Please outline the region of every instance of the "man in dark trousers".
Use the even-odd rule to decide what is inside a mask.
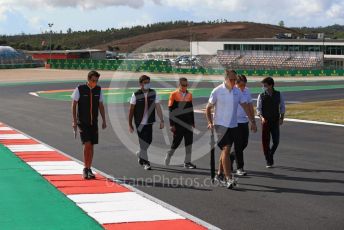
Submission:
[[[160,120],[160,129],[164,129],[164,123],[163,116],[161,108],[159,101],[159,97],[155,90],[151,89],[150,82],[150,77],[146,75],[142,75],[139,79],[140,89],[133,93],[130,101],[129,118],[129,132],[132,133],[134,132],[134,128],[132,124],[133,117],[134,120],[139,140],[140,149],[137,153],[138,161],[140,165],[144,167],[145,170],[150,170],[151,168],[148,158],[147,150],[152,142],[152,127],[155,120],[155,110]]]
[[[193,128],[195,127],[194,116],[194,112],[192,100],[192,94],[187,90],[188,84],[188,80],[183,77],[179,79],[179,88],[170,94],[169,102],[168,103],[169,111],[170,129],[173,134],[173,138],[172,145],[165,158],[165,164],[167,167],[170,163],[171,158],[183,139],[185,143],[185,149],[186,153],[184,163],[184,167],[188,169],[193,169],[197,166],[191,163],[191,158],[193,139]]]
[[[284,100],[281,93],[274,89],[274,80],[270,77],[265,77],[261,82],[263,85],[263,92],[258,96],[257,103],[257,115],[261,118],[262,128],[262,144],[265,157],[266,161],[266,167],[269,168],[273,167],[274,163],[274,155],[276,151],[279,144],[280,136],[280,131],[279,126],[283,124],[284,117],[285,111],[285,105]],[[270,135],[272,139],[272,145],[270,148]]]
[[[81,140],[84,147],[84,162],[83,179],[94,179],[95,177],[91,169],[92,162],[94,153],[94,145],[98,143],[98,115],[100,111],[103,122],[101,127],[105,130],[106,126],[105,111],[103,101],[103,95],[101,89],[101,87],[97,85],[100,75],[97,71],[90,71],[88,74],[88,80],[86,84],[80,85],[75,89],[72,95],[73,102],[72,103],[72,115],[73,121],[72,126],[75,132],[79,128]]]
[[[232,164],[236,160],[237,169],[236,174],[239,176],[243,176],[248,175],[244,169],[244,151],[248,144],[249,136],[249,120],[247,115],[243,108],[242,109],[241,104],[238,108],[237,112],[238,130],[238,140],[234,147],[236,152],[231,153]],[[236,82],[236,87],[241,90],[245,102],[249,105],[249,109],[252,115],[254,115],[254,109],[251,95],[250,90],[246,87],[247,83],[247,79],[245,75],[238,75]]]

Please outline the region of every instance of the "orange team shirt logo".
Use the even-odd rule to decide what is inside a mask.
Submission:
[[[189,92],[186,93],[185,98],[183,95],[179,90],[175,90],[177,91],[172,92],[170,96],[168,106],[171,107],[175,101],[178,102],[191,102],[192,100],[192,94]]]

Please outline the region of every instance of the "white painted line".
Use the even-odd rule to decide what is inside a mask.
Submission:
[[[29,165],[38,172],[43,175],[62,174],[61,172],[63,172],[63,174],[81,174],[84,167],[80,164],[76,162],[72,161],[57,161],[55,162],[28,162],[28,166]]]
[[[6,145],[6,147],[10,149],[13,152],[24,152],[47,151],[54,151],[53,149],[46,146],[47,145],[39,144],[35,144],[31,145]]]
[[[82,166],[82,165],[74,161],[43,161],[41,162],[29,162],[27,163],[31,166]]]
[[[94,213],[88,213],[88,215],[95,219],[97,221],[101,224],[119,223],[134,222],[152,221],[171,220],[175,220],[180,219],[179,215],[175,214],[170,211],[166,209],[165,210],[161,210],[157,209],[154,213],[152,212],[147,212],[147,210],[142,210],[124,211],[120,212],[114,211],[116,212]]]
[[[80,179],[83,172],[83,168],[75,169],[62,169],[56,170],[58,169],[44,170],[36,170],[35,167],[33,167],[39,174],[44,176],[47,175],[47,176],[50,175],[80,175]]]
[[[133,192],[126,192],[122,193],[102,194],[91,194],[73,195],[67,196],[72,200],[77,203],[77,205],[85,211],[92,217],[102,224],[109,223],[137,222],[142,221],[157,221],[164,220],[185,219],[185,218],[144,197]]]
[[[81,169],[82,171],[83,167],[82,166],[74,165],[75,166],[69,165],[64,166],[60,165],[56,165],[48,166],[41,165],[43,166],[30,166],[33,168],[37,171],[43,172],[47,171],[58,170],[79,170]]]
[[[303,103],[301,101],[285,101],[286,104],[294,104]],[[255,98],[251,99],[254,101],[257,101],[257,99]]]
[[[301,101],[285,101],[286,104],[296,104],[303,103]]]
[[[313,121],[304,120],[296,119],[286,118],[283,120],[287,121],[301,123],[306,123],[310,124],[323,125],[329,126],[340,127],[344,127],[344,125],[340,124],[330,123],[325,122]]]
[[[0,131],[9,131],[14,130],[8,127],[0,127]]]
[[[114,202],[122,200],[124,197],[128,199],[128,198],[132,197],[135,193],[131,192],[122,192],[125,194],[121,197],[117,196],[117,193],[99,194],[82,194],[72,195],[68,195],[68,197],[76,203],[92,203],[109,202],[113,201]]]
[[[324,122],[314,121],[308,120],[294,119],[290,118],[286,118],[283,120],[291,122],[304,123],[310,124],[321,125],[337,127],[344,127],[344,125],[340,124]],[[205,110],[194,110],[195,113],[203,113],[201,114],[205,113]],[[255,118],[259,119],[258,115],[257,117],[256,115]]]
[[[40,97],[39,96],[38,94],[34,92],[30,92],[29,94],[36,97]]]
[[[87,212],[91,212],[95,213],[100,212],[126,211],[135,210],[146,210],[147,208],[152,209],[156,209],[157,204],[147,199],[142,199],[138,202],[135,200],[130,200],[116,201],[96,203],[79,203],[78,206]],[[134,194],[136,194],[133,192],[129,192]],[[162,205],[158,207],[162,208]]]
[[[18,140],[31,139],[26,136],[22,134],[0,134],[0,140]]]

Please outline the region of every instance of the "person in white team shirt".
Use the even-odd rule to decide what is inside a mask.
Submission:
[[[140,87],[136,92],[134,92],[130,100],[129,119],[129,132],[132,133],[134,132],[134,128],[132,124],[132,120],[134,119],[135,124],[139,140],[140,149],[137,153],[138,161],[140,165],[144,167],[145,170],[150,170],[151,168],[150,163],[148,157],[147,151],[152,141],[152,127],[155,120],[155,110],[160,120],[160,129],[164,129],[164,123],[163,116],[161,108],[159,101],[159,97],[155,90],[150,88],[150,77],[146,75],[142,75],[139,79]]]
[[[84,162],[83,179],[95,179],[95,175],[93,173],[91,168],[93,159],[94,151],[94,145],[98,144],[99,133],[98,130],[98,114],[100,113],[103,121],[102,125],[102,129],[107,128],[105,114],[104,101],[102,92],[101,87],[97,85],[100,75],[97,71],[89,71],[87,79],[87,83],[78,86],[74,91],[72,95],[72,126],[76,136],[77,128],[78,128],[80,132],[80,136],[82,143],[84,147],[83,154],[84,152]]]
[[[239,105],[241,105],[251,121],[251,130],[255,132],[257,129],[254,117],[240,90],[235,87],[237,76],[235,70],[226,70],[225,82],[214,89],[211,94],[206,109],[206,115],[208,123],[208,129],[215,130],[218,138],[218,145],[221,150],[221,153],[219,161],[219,168],[215,180],[225,185],[228,189],[232,189],[236,185],[236,181],[231,172],[232,171],[231,167],[230,152],[232,145],[238,141],[238,131],[237,110]],[[212,116],[212,110],[214,107],[214,122]]]
[[[231,153],[231,159],[232,165],[234,160],[236,161],[237,170],[236,173],[239,176],[244,176],[248,174],[244,170],[244,159],[243,152],[248,145],[249,133],[249,120],[247,115],[242,106],[239,106],[237,111],[238,131],[238,140],[234,147],[235,152]],[[250,113],[254,115],[254,109],[251,94],[249,90],[246,86],[247,82],[247,79],[245,75],[238,75],[236,82],[236,87],[241,90],[245,103],[249,105]]]

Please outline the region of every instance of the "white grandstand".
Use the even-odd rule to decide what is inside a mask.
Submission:
[[[298,70],[305,69],[344,69],[344,40],[302,39],[251,39],[249,40],[210,41],[193,41],[191,44],[191,53],[200,58],[203,66],[209,68],[217,68],[254,69],[294,69]]]

